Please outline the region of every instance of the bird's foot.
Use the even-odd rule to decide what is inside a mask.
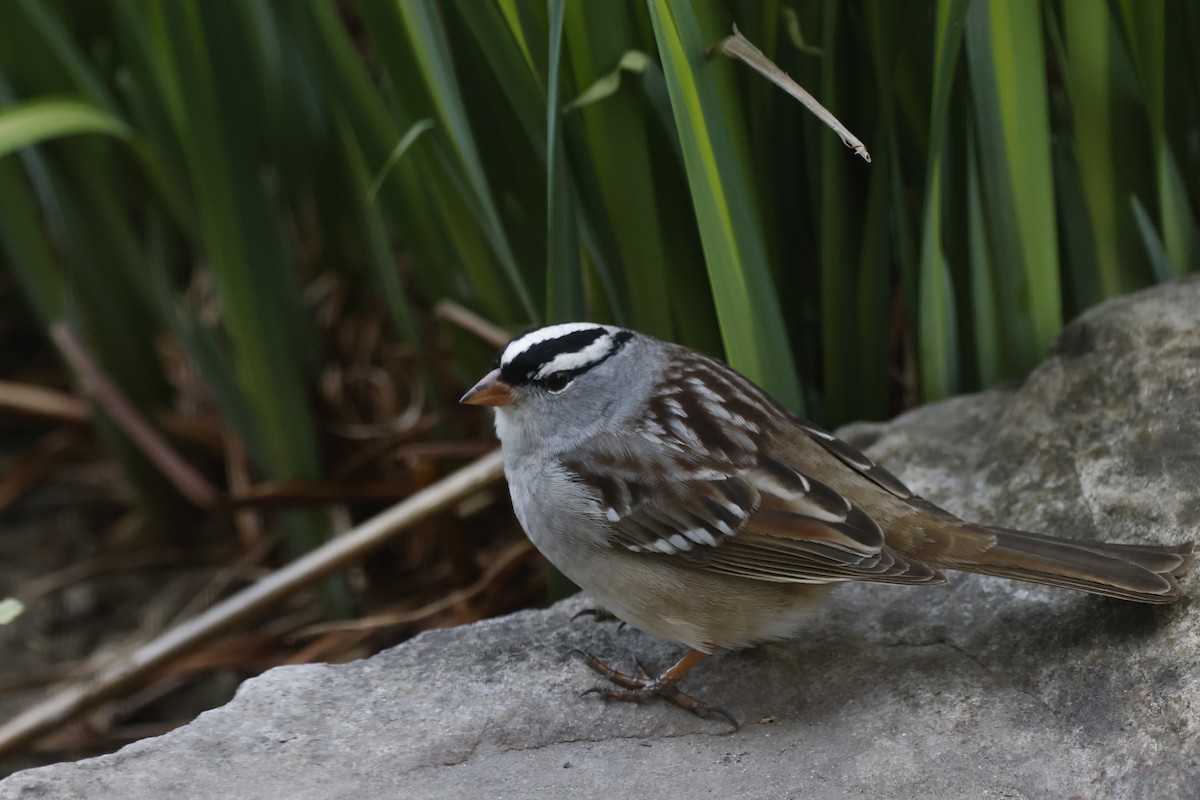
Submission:
[[[722,717],[730,723],[735,731],[739,729],[739,724],[733,716],[723,709],[705,703],[679,689],[677,685],[680,678],[699,658],[692,659],[694,651],[674,666],[656,677],[652,675],[641,661],[637,660],[638,676],[634,677],[617,671],[595,656],[579,648],[575,648],[574,653],[581,657],[587,666],[610,681],[615,686],[591,688],[582,693],[580,697],[595,694],[605,699],[641,703],[654,696],[663,697],[704,719]]]

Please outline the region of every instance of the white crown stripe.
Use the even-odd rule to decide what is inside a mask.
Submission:
[[[505,348],[501,357],[501,367],[506,366],[520,355],[538,344],[578,332],[589,330],[602,330],[611,335],[619,330],[610,326],[598,325],[594,323],[576,322],[552,325],[534,330],[510,342]]]
[[[612,335],[606,335],[597,339],[586,347],[577,351],[560,353],[541,367],[535,375],[535,379],[541,379],[556,372],[564,371],[569,372],[581,369],[599,361],[609,354],[615,345]]]

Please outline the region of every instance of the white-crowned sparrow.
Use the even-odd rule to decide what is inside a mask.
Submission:
[[[922,585],[945,583],[945,567],[1053,585],[1144,603],[1171,603],[1180,597],[1176,578],[1190,566],[1192,546],[1121,545],[1067,540],[967,523],[916,495],[891,473],[820,427],[799,419],[736,371],[702,353],[628,330],[589,323],[568,323],[539,328],[513,339],[499,355],[494,367],[461,401],[494,408],[515,513],[531,540],[553,564],[618,618],[646,632],[688,646],[690,653],[658,677],[621,675],[590,655],[587,662],[622,688],[602,691],[606,697],[639,700],[658,693],[702,715],[715,710],[679,692],[675,683],[708,652],[797,635],[816,602],[832,584],[853,580]]]

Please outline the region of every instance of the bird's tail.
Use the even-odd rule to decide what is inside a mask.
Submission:
[[[1041,534],[1001,528],[985,528],[995,539],[995,545],[966,563],[947,565],[961,570],[1061,587],[1143,603],[1164,604],[1175,602],[1181,596],[1177,580],[1193,563],[1193,546],[1191,542],[1174,546],[1119,544],[1065,540]]]

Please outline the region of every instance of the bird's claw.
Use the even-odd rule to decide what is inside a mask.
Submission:
[[[576,646],[571,652],[580,656],[586,665],[610,681],[614,686],[593,687],[581,693],[580,698],[596,694],[606,700],[616,700],[642,704],[649,698],[656,696],[665,698],[704,719],[709,719],[719,716],[729,722],[736,732],[740,727],[736,719],[724,709],[707,704],[681,691],[677,686],[677,682],[664,675],[654,677],[640,660],[636,661],[639,675],[635,677],[617,671],[595,656]]]

